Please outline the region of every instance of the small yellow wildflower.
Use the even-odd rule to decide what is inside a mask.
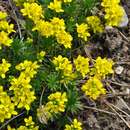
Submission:
[[[88,96],[93,99],[95,100],[102,94],[106,94],[106,91],[104,87],[103,86],[102,82],[95,76],[96,77],[91,77],[83,86],[82,84],[82,89],[81,87],[82,91],[84,91],[86,96]]]
[[[56,38],[58,43],[64,45],[65,48],[71,48],[72,44],[73,37],[67,32],[65,31],[59,31],[58,33],[57,31]]]
[[[53,31],[56,33],[60,31],[64,31],[65,29],[65,24],[64,19],[60,19],[57,17],[53,17],[53,19],[51,19],[51,23],[53,26]]]
[[[41,6],[36,3],[24,3],[24,7],[25,8],[21,9],[21,11],[23,15],[24,16],[28,16],[28,18],[29,18],[35,22],[37,22],[41,17],[42,19],[43,15],[44,11],[43,11]]]
[[[28,116],[30,117],[24,119],[24,120],[26,124],[26,126],[33,126],[35,124],[32,120],[32,116]]]
[[[22,63],[21,63],[18,65],[16,67],[17,70],[22,71],[25,75],[25,76],[29,78],[33,78],[34,76],[37,72],[36,70],[40,67],[37,63],[37,61],[34,62],[26,60]]]
[[[34,125],[36,124],[32,121],[32,117],[30,115],[29,117],[24,119],[25,125],[25,126],[22,125],[16,129],[17,128],[11,128],[8,124],[7,129],[8,130],[38,130],[40,128],[37,126]]]
[[[7,17],[7,13],[5,12],[0,11],[0,20],[3,19],[5,19]]]
[[[56,67],[57,72],[58,71],[61,71],[63,75],[62,76],[63,80],[60,82],[67,82],[74,79],[76,76],[74,72],[73,74],[73,67],[71,63],[72,62],[67,59],[69,58],[63,57],[60,55],[58,57],[54,57],[54,60],[52,61]]]
[[[41,35],[46,37],[47,38],[53,35],[54,35],[53,25],[49,22],[48,21],[40,20],[36,22],[36,26],[32,29],[34,30],[32,31],[37,30],[41,33]]]
[[[120,23],[124,14],[124,10],[122,6],[121,8],[120,4],[119,6],[120,0],[102,0],[102,3],[101,4],[104,8],[105,13],[106,25],[113,26],[118,26]]]
[[[54,0],[54,1],[49,3],[51,4],[47,7],[50,8],[51,10],[55,10],[58,14],[60,12],[64,12],[64,10],[62,8],[62,2],[58,0]]]
[[[46,53],[44,52],[46,51],[41,51],[41,52],[37,54],[37,58],[39,62],[43,62],[41,61],[43,60]]]
[[[0,30],[2,30],[8,33],[9,34],[16,31],[13,29],[14,27],[14,25],[12,24],[9,25],[7,21],[3,20],[1,21],[0,22]]]
[[[8,33],[7,33],[3,31],[1,31],[0,34],[0,50],[2,45],[10,47],[8,46],[11,46],[11,43],[14,41],[8,37]]]
[[[4,122],[5,119],[7,119],[11,118],[12,115],[17,115],[17,112],[15,110],[15,106],[11,101],[11,99],[3,89],[3,86],[0,86],[0,122]]]
[[[94,68],[92,68],[92,73],[94,73],[94,74],[99,76],[105,78],[106,75],[111,74],[113,73],[113,69],[112,68],[114,64],[112,60],[108,60],[105,58],[101,59],[103,58],[99,57],[95,60]]]
[[[89,58],[86,58],[80,55],[77,57],[78,58],[74,60],[74,63],[76,67],[76,70],[80,72],[84,78],[85,76],[89,71]]]
[[[118,5],[115,5],[110,8],[106,8],[105,11],[106,15],[105,13],[106,25],[114,26],[118,26],[120,23],[124,14],[124,11],[122,7]]]
[[[109,7],[114,5],[118,5],[120,2],[120,0],[102,0],[101,6],[102,5],[104,7]]]
[[[100,19],[98,18],[100,17],[94,16],[90,16],[86,18],[88,24],[92,29],[94,33],[98,33],[96,32],[102,33],[104,29],[102,24],[101,23]]]
[[[86,42],[88,39],[89,36],[90,38],[90,33],[88,31],[89,28],[87,24],[83,23],[79,25],[77,24],[76,23],[77,29],[78,37],[83,38]]]
[[[0,76],[3,78],[5,78],[5,75],[7,71],[8,71],[11,66],[10,62],[9,64],[5,59],[2,59],[2,63],[0,65]]]
[[[64,3],[68,3],[73,1],[72,0],[64,0]]]
[[[66,92],[62,93],[60,92],[56,92],[51,94],[50,94],[48,98],[49,100],[49,101],[45,106],[45,107],[48,111],[49,112],[52,114],[57,114],[61,112],[64,112],[65,110],[66,105],[65,105],[68,100],[67,99]]]
[[[63,130],[82,130],[82,126],[81,128],[82,125],[83,124],[76,119],[74,119],[71,125],[67,125],[69,124],[65,125],[65,129]]]
[[[34,91],[30,90],[32,87],[29,83],[30,83],[30,77],[28,77],[23,73],[22,72],[18,78],[13,78],[11,81],[11,85],[10,90],[13,90],[14,96],[13,95],[12,100],[17,107],[18,108],[26,108],[26,110],[29,110],[30,108],[31,103],[37,98],[33,95],[35,94]]]

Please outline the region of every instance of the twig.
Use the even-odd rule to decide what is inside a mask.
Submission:
[[[126,83],[121,84],[117,82],[114,82],[109,80],[109,82],[122,87],[129,87],[130,89],[130,84],[126,84]]]
[[[90,109],[101,112],[108,114],[113,115],[115,116],[116,114],[111,112],[100,109],[94,107],[84,106],[83,105],[84,108],[89,109]]]
[[[45,87],[43,87],[43,88],[40,99],[40,106],[42,106],[42,100],[45,89]]]
[[[121,112],[128,116],[130,119],[130,115],[128,114],[124,111],[118,107],[112,104],[110,105],[112,106],[116,109],[117,109]],[[110,103],[109,102],[109,104],[110,104]]]
[[[124,119],[122,115],[121,115],[112,107],[110,103],[106,102],[105,102],[107,106],[109,106],[119,117],[127,126],[129,129],[130,127],[130,126],[128,122]]]
[[[125,35],[120,31],[119,30],[120,35],[124,38],[122,39],[126,40],[128,43],[129,41]]]
[[[19,36],[21,40],[22,36],[21,30],[17,16],[15,11],[13,7],[12,0],[8,0],[9,2],[9,4],[12,10],[17,24],[18,28]]]
[[[13,117],[9,120],[4,123],[0,128],[0,130],[2,130],[2,128],[6,126],[8,124],[13,120],[22,115],[26,112],[25,111]]]

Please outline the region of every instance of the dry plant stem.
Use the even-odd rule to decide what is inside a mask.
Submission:
[[[40,97],[40,104],[38,105],[42,106],[42,99],[45,89],[45,88],[44,86]]]
[[[26,112],[23,112],[13,117],[4,123],[0,128],[0,130],[4,130],[2,129],[11,122],[11,121],[24,114]]]
[[[114,108],[119,110],[121,112],[128,116],[130,119],[130,115],[128,114],[124,111],[118,107],[114,105],[109,103],[110,105],[114,107]]]
[[[129,42],[128,38],[120,31],[119,32],[123,39],[127,41],[128,42]]]
[[[13,7],[12,0],[8,0],[10,6],[12,10],[17,24],[18,28],[19,36],[21,40],[22,36],[21,30],[17,16],[15,11]]]
[[[130,84],[126,84],[126,83],[121,84],[117,82],[114,82],[109,80],[109,82],[114,84],[117,85],[118,85],[122,87],[126,87],[130,88]]]
[[[116,116],[116,114],[111,112],[100,109],[94,107],[84,106],[83,105],[84,108],[94,110],[100,112],[101,112],[112,115]]]
[[[118,97],[125,105],[130,112],[130,109],[128,105],[126,103],[122,98]]]
[[[121,115],[114,109],[110,103],[106,102],[105,102],[107,106],[111,108],[118,116],[127,126],[130,130],[130,126],[128,122],[124,119],[122,115]]]
[[[120,61],[116,62],[117,65],[121,65],[125,64],[130,65],[130,61]]]

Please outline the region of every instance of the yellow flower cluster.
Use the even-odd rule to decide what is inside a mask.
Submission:
[[[119,5],[120,1],[121,0],[102,0],[102,4],[101,2],[102,7],[104,7],[105,14],[106,24],[106,25],[113,26],[118,26],[120,23],[124,14],[124,12],[123,7]]]
[[[80,72],[84,78],[85,76],[89,71],[89,58],[86,58],[80,55],[77,57],[78,58],[74,60],[74,63],[76,67],[76,70]]]
[[[82,125],[83,124],[76,119],[74,119],[71,125],[67,125],[69,124],[65,125],[65,130],[82,130],[82,126],[81,128]]]
[[[10,33],[15,32],[14,28],[13,30],[14,26],[13,24],[9,24],[6,20],[7,14],[4,12],[0,11],[0,50],[2,47],[2,45],[6,46],[10,46],[13,41],[13,40],[9,38]]]
[[[68,101],[67,98],[66,92],[62,93],[61,92],[58,92],[50,94],[48,98],[49,102],[47,102],[47,104],[45,106],[48,112],[50,112],[53,116],[53,114],[57,114],[65,111],[65,107],[66,107],[65,103]]]
[[[34,62],[26,60],[22,63],[21,63],[18,65],[16,67],[17,70],[21,71],[21,75],[22,73],[26,76],[25,77],[29,78],[33,78],[34,76],[37,72],[36,70],[40,67],[37,63],[37,61]]]
[[[10,69],[8,68],[11,67],[11,64],[9,63],[4,59],[2,59],[2,63],[0,65],[0,75],[2,78],[6,78],[5,77],[6,72]]]
[[[3,86],[0,86],[0,122],[4,122],[5,119],[7,119],[11,118],[12,115],[17,115],[17,112],[15,110],[15,106],[11,101],[10,97],[8,96],[6,92],[3,91]]]
[[[7,130],[38,130],[40,128],[37,126],[34,125],[36,124],[32,121],[32,117],[30,115],[29,117],[24,119],[25,125],[24,127],[23,125],[16,129],[15,128],[11,128],[9,125],[7,128]]]
[[[45,105],[44,107],[43,105],[38,108],[37,110],[37,114],[38,118],[41,123],[47,124],[47,122],[50,118],[54,118],[52,117],[57,114],[65,111],[66,103],[68,101],[67,97],[66,92],[62,93],[60,92],[57,92],[50,94],[48,97],[49,100]]]
[[[36,22],[36,25],[33,29],[33,31],[38,30],[41,34],[41,35],[46,37],[47,38],[53,35],[54,35],[53,26],[50,22],[42,20],[40,20]]]
[[[46,21],[41,18],[43,18],[43,14],[44,10],[43,12],[41,5],[40,7],[37,3],[24,3],[24,9],[21,9],[21,11],[23,15],[24,16],[28,16],[28,18],[32,19],[35,24],[35,28],[34,26],[33,31],[38,30],[41,34],[41,35],[46,37],[47,38],[51,36],[55,36],[57,40],[58,43],[62,45],[64,45],[65,48],[71,48],[71,46],[73,38],[69,33],[65,31],[66,27],[65,28],[65,23],[63,19],[58,19],[60,18],[55,17],[49,21]],[[57,1],[60,2],[62,1]]]
[[[36,24],[36,25],[33,30],[38,30],[41,34],[41,35],[46,37],[47,38],[51,36],[55,36],[57,40],[58,43],[62,45],[64,45],[65,48],[71,48],[71,44],[73,43],[71,43],[73,39],[71,35],[67,32],[65,30],[65,24],[63,19],[60,19],[56,17],[55,16],[52,20],[51,18],[51,22],[46,21],[42,20],[38,21]]]
[[[95,60],[94,68],[92,68],[92,73],[93,73],[99,77],[104,78],[105,78],[106,75],[114,73],[113,72],[112,66],[114,65],[114,64],[112,60],[108,60],[105,58],[101,59],[103,58],[99,57]]]
[[[102,82],[95,76],[96,77],[92,77],[83,85],[82,86],[82,91],[84,91],[86,95],[87,96],[88,96],[95,100],[96,99],[102,94],[106,94],[106,91],[104,87],[103,86]]]
[[[88,37],[90,37],[90,33],[88,31],[89,28],[87,24],[85,23],[83,23],[79,25],[77,24],[76,23],[77,29],[78,37],[85,39],[83,40],[86,41],[88,40]]]
[[[53,2],[50,2],[50,5],[48,5],[48,9],[49,7],[51,10],[55,10],[58,14],[60,12],[64,12],[64,10],[62,8],[62,2],[66,3],[71,2],[73,1],[71,0],[53,0]]]
[[[37,54],[37,58],[39,62],[42,62],[46,53],[44,52],[46,51],[41,51],[41,52]]]
[[[82,85],[82,91],[84,91],[86,95],[95,100],[96,99],[102,94],[106,94],[106,91],[101,81],[104,77],[105,78],[106,75],[111,74],[113,73],[113,69],[112,68],[113,64],[114,64],[112,60],[108,60],[105,58],[102,59],[101,57],[97,57],[97,59],[95,61],[94,65],[90,70],[90,74],[94,77],[91,77],[87,80],[85,84]]]
[[[11,85],[10,90],[13,90],[14,94],[13,98],[12,96],[12,101],[13,101],[15,105],[17,105],[18,108],[22,108],[23,107],[27,109],[25,110],[29,110],[30,108],[30,104],[37,98],[33,95],[35,94],[33,90],[31,90],[32,88],[31,83],[30,85],[31,77],[32,79],[37,72],[36,70],[39,68],[39,65],[37,65],[37,62],[32,63],[31,61],[27,61],[25,60],[24,62],[19,64],[19,65],[16,66],[16,69],[20,70],[21,72],[18,78],[13,78],[11,81]]]
[[[21,9],[21,11],[24,17],[25,16],[26,16],[35,22],[37,22],[39,20],[41,20],[39,19],[43,17],[43,13],[44,13],[41,6],[36,3],[24,3],[24,9]]]
[[[102,23],[101,25],[101,21],[98,16],[90,16],[86,18],[86,20],[89,26],[90,26],[94,33],[98,33],[96,32],[102,33],[104,29]]]
[[[64,78],[65,82],[69,82],[68,81],[75,78],[75,74],[73,72],[73,67],[71,63],[72,62],[67,59],[69,58],[63,57],[60,55],[58,57],[54,57],[54,60],[52,61],[56,67],[57,72],[58,71],[61,71],[63,74],[63,80]]]

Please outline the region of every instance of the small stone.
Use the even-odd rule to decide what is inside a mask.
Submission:
[[[115,70],[116,75],[117,74],[121,74],[123,72],[124,68],[122,66],[118,66]]]

